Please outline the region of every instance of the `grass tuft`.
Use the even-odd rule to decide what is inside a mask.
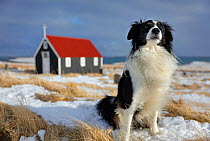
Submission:
[[[52,94],[44,95],[36,93],[35,93],[35,99],[38,99],[44,102],[48,102],[49,101],[53,103],[59,101],[74,101],[76,100],[72,97],[69,97],[56,94],[50,93]]]
[[[166,117],[173,117],[180,116],[184,117],[185,120],[195,120],[201,123],[206,123],[204,122],[210,123],[210,113],[206,112],[197,112],[192,109],[190,105],[189,107],[189,102],[188,104],[181,99],[180,99],[176,101],[171,99],[169,103],[167,105],[165,109],[168,113],[163,115]]]
[[[21,135],[28,136],[32,136],[40,130],[46,128],[47,126],[46,122],[40,117],[23,106],[17,106],[19,107],[12,106],[2,103],[0,103],[0,137],[1,135],[0,140],[8,139],[9,140],[14,140],[14,141],[19,139]]]
[[[71,131],[69,135],[69,140],[80,141],[114,141],[111,137],[110,135],[111,131],[112,130],[102,130],[95,127],[93,127],[89,125],[88,124],[81,121],[77,121],[76,124],[76,126]]]
[[[110,131],[108,130],[102,130],[98,128],[88,125],[88,124],[81,121],[76,121],[76,125],[69,128],[65,126],[59,125],[49,124],[42,119],[41,116],[39,116],[32,112],[30,110],[23,106],[16,106],[18,107],[8,105],[4,103],[0,103],[0,140],[3,141],[17,141],[19,140],[21,136],[30,137],[34,136],[39,130],[44,129],[46,132],[44,138],[45,141],[60,141],[64,139],[71,141],[73,140],[76,141],[113,141],[113,140],[110,135]]]

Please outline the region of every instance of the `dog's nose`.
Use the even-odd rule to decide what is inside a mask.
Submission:
[[[161,33],[159,32],[161,31],[157,28],[154,28],[152,31],[152,33],[157,34]]]

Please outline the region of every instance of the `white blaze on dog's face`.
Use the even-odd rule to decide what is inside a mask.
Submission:
[[[160,43],[160,42],[162,39],[162,34],[161,29],[157,26],[160,25],[160,22],[156,21],[151,21],[146,24],[149,26],[150,26],[150,28],[148,32],[146,37],[147,43],[148,44],[156,44]]]

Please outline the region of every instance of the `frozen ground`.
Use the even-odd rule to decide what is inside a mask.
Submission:
[[[49,102],[43,102],[34,98],[35,93],[47,94],[50,92],[41,87],[33,85],[17,85],[10,88],[0,88],[1,101],[11,105],[19,105],[20,103],[27,106],[31,110],[42,116],[46,121],[50,121],[53,123],[57,124],[61,123],[65,125],[72,125],[75,120],[81,120],[90,124],[91,125],[96,126],[100,128],[108,128],[107,124],[101,120],[101,118],[97,113],[95,109],[95,104],[96,106],[97,101],[72,101],[74,102],[62,101],[53,103]],[[141,131],[136,130],[132,131],[131,136],[135,137],[135,138],[139,136],[145,140],[152,141],[158,140],[165,141],[175,141],[173,140],[179,141],[190,138],[196,135],[200,131],[210,132],[210,123],[205,123],[201,124],[196,121],[192,121],[184,120],[183,117],[165,117],[160,123],[160,130],[163,134],[151,137],[146,129]],[[112,134],[117,136],[117,130]]]
[[[75,120],[81,120],[99,128],[109,128],[107,124],[103,121],[102,121],[100,116],[98,116],[95,106],[98,101],[83,101],[81,98],[77,101],[61,101],[53,103],[49,102],[43,102],[35,98],[35,93],[44,94],[54,93],[47,90],[42,87],[34,85],[24,84],[26,85],[16,85],[9,88],[4,88],[0,87],[0,101],[6,103],[10,105],[18,105],[22,104],[27,106],[31,111],[35,112],[43,117],[47,121],[57,124],[72,125]],[[186,120],[182,117],[164,117],[160,124],[160,130],[162,133],[161,135],[151,136],[148,133],[147,129],[141,130],[132,130],[131,135],[132,139],[133,138],[141,137],[144,141],[180,141],[188,139],[193,139],[200,131],[210,134],[210,123],[200,123],[196,121],[190,120]],[[186,74],[190,76],[184,78],[182,72],[176,72],[175,76],[177,79],[173,81],[175,82],[186,85],[197,83],[200,85],[205,87],[198,90],[183,90],[191,92],[189,94],[179,95],[172,94],[170,95],[173,99],[177,99],[181,98],[187,100],[208,104],[210,101],[210,97],[205,95],[199,95],[192,92],[209,92],[209,83],[210,75],[205,73],[197,73],[197,74],[190,72]],[[67,78],[59,76],[39,76],[46,80],[50,81],[63,82],[87,83],[94,84],[106,87],[111,86],[116,87],[111,79],[104,75],[103,81],[107,81],[110,83],[105,85],[100,79],[100,77],[79,76],[75,77],[69,77]],[[46,131],[40,130],[39,135],[43,136]],[[111,134],[116,137],[118,131],[115,131]],[[27,76],[22,75],[22,79],[27,79]],[[28,141],[34,139],[34,136],[26,140]],[[21,141],[25,140],[27,139],[21,136]],[[182,91],[180,90],[170,90],[173,91]]]

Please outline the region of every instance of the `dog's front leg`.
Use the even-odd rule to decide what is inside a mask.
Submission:
[[[158,127],[157,123],[157,119],[159,115],[159,112],[157,111],[150,117],[151,119],[149,121],[150,134],[153,135],[159,134],[160,133]]]
[[[127,109],[120,109],[118,112],[120,121],[120,125],[119,138],[120,141],[129,141],[130,133],[131,124],[134,112],[131,108]]]

